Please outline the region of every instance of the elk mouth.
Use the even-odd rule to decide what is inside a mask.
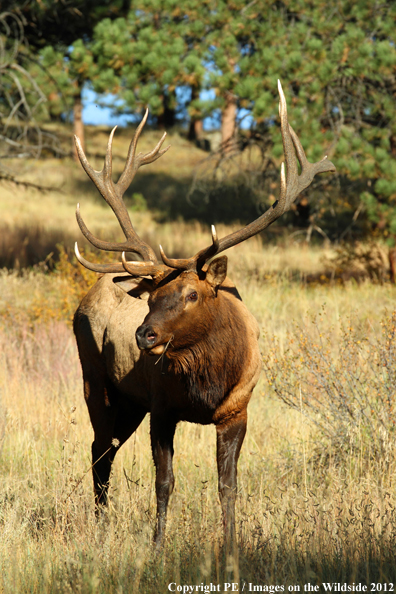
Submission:
[[[166,345],[165,344],[161,344],[156,346],[155,346],[151,349],[148,352],[149,355],[163,355],[166,349]]]

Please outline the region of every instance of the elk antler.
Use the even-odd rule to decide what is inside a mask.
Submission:
[[[213,242],[211,246],[202,250],[188,260],[183,259],[175,260],[167,258],[161,247],[161,256],[164,263],[173,268],[199,270],[207,260],[231,247],[236,245],[257,234],[265,229],[282,215],[289,210],[297,197],[303,190],[309,186],[316,174],[328,171],[336,171],[334,164],[325,157],[321,161],[311,164],[307,159],[298,137],[288,122],[286,102],[281,84],[278,79],[278,89],[280,97],[279,110],[281,122],[281,129],[287,172],[285,177],[284,162],[281,166],[281,186],[279,199],[261,216],[243,228],[232,233],[218,241],[213,225],[212,230]],[[295,151],[301,166],[301,174],[298,176],[298,166]]]
[[[112,130],[109,139],[103,169],[99,171],[94,170],[87,160],[78,137],[74,136],[78,155],[83,168],[94,183],[105,200],[113,210],[118,220],[126,238],[126,242],[118,243],[104,241],[97,238],[88,230],[81,216],[79,205],[77,203],[76,215],[77,221],[83,234],[91,244],[100,249],[110,251],[133,252],[138,254],[143,258],[143,262],[132,262],[128,264],[123,254],[122,263],[112,264],[94,264],[89,262],[82,257],[78,249],[77,242],[75,246],[75,252],[78,259],[84,266],[97,272],[123,272],[127,271],[134,275],[155,275],[160,272],[169,271],[168,267],[158,263],[153,249],[145,242],[141,240],[134,229],[123,200],[123,195],[131,183],[139,167],[153,162],[163,155],[170,147],[160,150],[166,136],[166,132],[152,151],[146,154],[140,153],[135,156],[137,143],[148,116],[148,108],[130,144],[126,164],[117,184],[112,181],[112,146],[113,138],[116,127]]]
[[[307,159],[298,137],[288,122],[286,102],[280,81],[278,81],[278,89],[280,97],[279,110],[281,122],[281,129],[286,165],[286,175],[284,162],[281,166],[281,180],[280,197],[265,213],[249,224],[219,240],[213,225],[212,228],[212,245],[200,251],[194,256],[188,259],[171,259],[166,256],[160,245],[160,251],[163,264],[158,264],[155,254],[151,247],[140,239],[134,230],[122,198],[123,194],[132,181],[137,170],[141,165],[153,162],[169,149],[159,150],[165,138],[166,132],[154,149],[145,155],[140,153],[135,157],[137,141],[148,116],[147,111],[132,140],[124,170],[117,184],[113,183],[111,179],[112,156],[111,151],[112,141],[115,129],[110,134],[103,170],[97,173],[89,164],[81,147],[79,139],[75,137],[78,155],[85,170],[115,213],[128,241],[121,243],[112,243],[97,239],[87,229],[81,217],[78,205],[76,214],[78,223],[83,234],[94,246],[105,250],[122,251],[122,263],[112,264],[93,264],[81,257],[76,243],[76,256],[83,265],[92,270],[99,272],[128,272],[134,276],[155,276],[166,273],[173,269],[199,271],[210,258],[240,243],[264,230],[284,213],[288,211],[299,194],[308,187],[317,173],[337,170],[334,165],[324,157],[321,161],[311,164]],[[125,258],[125,251],[131,251],[141,255],[143,262],[128,262]],[[302,168],[299,176],[297,158]]]

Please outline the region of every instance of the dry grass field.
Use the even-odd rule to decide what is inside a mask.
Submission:
[[[214,583],[223,592],[225,583],[234,582],[240,591],[273,591],[278,584],[285,591],[304,591],[304,586],[330,583],[367,585],[367,591],[392,591],[396,576],[395,537],[396,533],[395,452],[393,409],[395,401],[394,303],[396,289],[389,284],[305,282],[310,274],[319,279],[326,250],[291,243],[264,247],[258,238],[228,251],[230,275],[262,328],[263,374],[250,405],[248,431],[239,463],[239,494],[237,504],[238,554],[224,559],[215,456],[215,428],[181,423],[176,432],[174,465],[176,485],[170,504],[167,538],[164,550],[157,556],[151,544],[155,515],[154,470],[151,457],[148,418],[116,456],[111,485],[111,503],[107,514],[98,522],[94,520],[90,454],[92,432],[82,394],[81,373],[70,322],[79,298],[96,276],[79,270],[69,251],[69,240],[79,238],[73,212],[78,199],[89,228],[105,237],[118,234],[109,214],[72,162],[66,164],[49,160],[32,165],[26,176],[62,186],[63,194],[7,186],[2,191],[0,210],[4,227],[2,253],[12,250],[12,241],[24,225],[39,231],[45,251],[56,238],[67,247],[50,273],[47,263],[28,269],[2,270],[0,278],[0,593],[154,593],[189,585],[202,592]],[[190,255],[208,242],[209,230],[197,224],[174,222],[161,224],[145,210],[133,214],[138,231],[156,247],[160,241],[169,253]],[[227,231],[219,225],[219,236]]]

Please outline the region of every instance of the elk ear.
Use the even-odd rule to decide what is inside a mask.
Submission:
[[[209,265],[206,274],[206,280],[215,290],[222,284],[226,277],[227,273],[227,256],[222,256],[212,261]]]
[[[113,282],[120,288],[131,296],[136,298],[147,299],[149,294],[153,289],[153,284],[152,280],[148,279],[137,279],[133,277],[129,276],[122,276],[113,278]]]

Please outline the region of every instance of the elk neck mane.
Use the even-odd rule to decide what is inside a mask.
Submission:
[[[218,308],[210,331],[199,341],[187,348],[168,351],[166,355],[169,362],[168,370],[180,376],[185,385],[192,401],[216,407],[227,393],[238,383],[248,354],[248,341],[247,330],[239,308],[228,300],[222,299],[222,306]]]

